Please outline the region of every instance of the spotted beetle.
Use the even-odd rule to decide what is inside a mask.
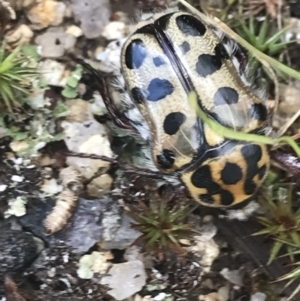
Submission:
[[[246,55],[241,46],[214,27],[198,17],[186,12],[176,12],[157,16],[151,23],[143,24],[130,36],[122,47],[121,58],[121,72],[124,77],[127,91],[133,103],[133,107],[128,107],[127,113],[123,114],[117,110],[112,100],[108,86],[108,79],[90,66],[86,67],[97,76],[99,90],[114,122],[120,127],[134,130],[144,137],[150,147],[153,162],[158,171],[165,176],[177,177],[194,199],[204,205],[216,207],[227,207],[238,204],[253,197],[264,180],[269,168],[269,153],[266,145],[226,139],[213,132],[197,115],[188,103],[188,96],[191,91],[197,91],[198,104],[205,113],[223,126],[248,133],[264,134],[269,122],[264,90],[257,89],[247,77]],[[143,120],[134,120],[130,111],[138,109]]]

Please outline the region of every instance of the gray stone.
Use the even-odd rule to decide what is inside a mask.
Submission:
[[[81,29],[82,29],[85,36],[89,39],[96,38],[100,36],[106,24],[108,24],[110,18],[111,12],[109,0],[96,0],[98,1],[90,0],[71,0],[71,6],[76,20],[80,22]]]
[[[38,254],[39,250],[37,242],[32,235],[21,230],[13,230],[9,224],[4,225],[0,225],[0,278],[3,279],[3,276],[7,273],[12,273],[17,271],[21,271],[30,265]]]
[[[105,237],[114,237],[115,234],[120,227],[121,218],[118,204],[113,200],[104,198],[106,199],[94,199],[96,200],[79,199],[77,206],[71,218],[68,223],[60,232],[55,235],[55,237],[64,241],[70,246],[71,246],[74,252],[83,254],[90,249],[90,248]]]
[[[117,231],[114,231],[115,227],[113,225],[114,222],[111,216],[107,216],[103,222],[106,226],[105,225],[106,230],[100,245],[104,249],[124,249],[131,245],[133,241],[142,234],[131,228],[130,224],[134,221],[124,213],[122,216],[121,223],[120,227],[118,227]]]
[[[47,32],[41,35],[36,38],[36,43],[40,45],[41,47],[41,56],[49,58],[57,58],[62,57],[65,53],[66,52],[72,50],[76,42],[76,38],[72,35],[64,32],[57,32],[47,31]]]
[[[109,270],[108,275],[103,277],[100,284],[107,285],[110,289],[107,293],[117,300],[123,300],[127,298],[140,291],[146,283],[146,275],[143,264],[140,260],[132,261],[113,265],[113,267]]]

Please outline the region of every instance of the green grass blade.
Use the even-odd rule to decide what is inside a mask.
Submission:
[[[276,33],[266,41],[266,44],[270,46],[269,47],[275,44],[290,27],[291,26],[288,26],[284,28],[283,29]]]
[[[283,243],[276,241],[273,245],[270,251],[270,256],[267,264],[269,265],[276,257],[278,254],[280,250],[283,245]]]
[[[5,72],[13,67],[15,58],[18,54],[20,50],[20,47],[17,47],[16,49],[7,56],[1,64],[0,69],[0,74]]]
[[[269,22],[267,17],[266,17],[262,24],[260,28],[259,34],[257,38],[257,44],[260,45],[267,44],[263,42],[265,42],[265,41],[268,29],[268,22]]]

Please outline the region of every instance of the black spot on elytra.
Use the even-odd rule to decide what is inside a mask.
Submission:
[[[257,120],[262,121],[266,120],[268,115],[267,108],[261,103],[257,104],[255,104],[250,108],[250,112],[251,118]]]
[[[265,165],[263,165],[259,170],[259,178],[260,180],[263,179],[266,174],[267,170],[267,166]]]
[[[186,116],[183,113],[179,112],[173,112],[169,114],[168,114],[165,119],[163,124],[163,128],[166,134],[171,135],[172,135],[176,134],[180,127],[185,121],[186,120]]]
[[[196,187],[200,188],[204,188],[208,189],[206,194],[201,194],[198,196],[200,201],[201,201],[208,204],[212,204],[215,202],[213,196],[215,195],[219,195],[221,205],[228,206],[233,204],[234,202],[234,195],[229,191],[222,189],[220,185],[217,183],[213,181],[211,173],[210,166],[208,165],[204,165],[200,167],[192,174],[191,179],[191,183]]]
[[[144,102],[145,98],[143,91],[138,87],[135,87],[131,89],[131,94],[133,98],[136,103],[140,104]]]
[[[159,165],[163,168],[169,169],[170,168],[173,166],[175,159],[174,152],[172,150],[164,149],[160,155],[157,155],[157,161]]]
[[[182,33],[188,36],[202,36],[205,34],[206,30],[206,28],[204,24],[199,20],[192,16],[188,15],[181,15],[176,18],[176,23],[178,27]]]
[[[125,53],[125,63],[128,69],[138,69],[143,63],[147,55],[146,48],[142,40],[138,39],[134,39],[127,47]]]
[[[202,54],[198,57],[198,61],[196,64],[196,70],[198,74],[202,77],[205,77],[212,74],[220,69],[222,65],[222,61],[221,58],[215,55],[206,54]]]
[[[220,198],[221,196],[220,203],[222,205],[227,206],[232,205],[234,201],[234,197],[232,193],[230,191],[226,190],[222,190],[220,193]]]
[[[244,146],[243,146],[241,150],[242,153],[245,159],[248,163],[248,160],[255,161],[255,165],[256,164],[261,160],[262,156],[262,151],[260,146],[256,144],[248,144]]]
[[[165,62],[163,58],[159,56],[156,57],[155,58],[154,56],[153,61],[156,67],[158,67],[165,64]]]
[[[220,43],[216,45],[214,49],[215,55],[205,54],[203,54],[198,57],[198,61],[196,65],[196,70],[198,74],[202,77],[205,77],[212,74],[220,69],[222,65],[222,61],[226,59],[229,59],[229,56],[223,44]]]
[[[231,185],[235,184],[241,180],[243,175],[242,170],[237,164],[233,163],[227,162],[221,173],[221,177],[224,184]]]
[[[201,194],[197,197],[199,197],[199,200],[203,202],[208,204],[212,204],[214,203],[214,199],[213,199],[212,195],[208,194]]]
[[[186,54],[189,50],[190,52],[190,45],[189,43],[185,41],[186,42],[184,42],[179,46],[183,54]]]
[[[230,58],[227,51],[222,43],[220,43],[216,45],[214,50],[217,57],[221,59],[222,60],[226,59],[226,60]]]
[[[217,105],[234,104],[238,103],[239,96],[236,90],[232,88],[228,87],[220,87],[214,95],[214,104]]]
[[[206,188],[208,191],[208,193],[215,194],[219,193],[221,189],[219,184],[215,183],[212,178],[210,167],[209,165],[204,165],[200,167],[192,174],[191,179],[192,184],[196,187],[201,188]]]
[[[174,89],[174,87],[172,84],[172,83],[165,79],[154,78],[150,83],[148,87],[148,91],[147,100],[152,101],[156,101],[160,100],[173,93]]]
[[[192,174],[191,179],[191,181],[193,185],[199,188],[207,188],[211,185],[212,181],[211,173],[210,168],[208,165],[205,165],[200,167]]]
[[[262,155],[262,151],[260,146],[255,144],[248,144],[244,146],[243,146],[241,150],[241,152],[247,164],[246,163],[247,169],[246,178],[245,182],[244,187],[245,194],[250,195],[254,193],[257,187],[256,183],[254,181],[254,177],[258,174],[260,178],[263,171],[263,169],[261,170],[258,166],[258,164],[261,159]]]

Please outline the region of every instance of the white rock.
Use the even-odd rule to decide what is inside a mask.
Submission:
[[[118,264],[114,264],[109,271],[108,275],[103,277],[101,280],[101,285],[107,285],[111,289],[107,293],[117,300],[123,300],[130,297],[141,290],[146,283],[146,274],[144,268],[144,266],[142,262],[138,260],[132,261]]]
[[[80,27],[73,25],[72,25],[68,27],[66,31],[66,33],[72,35],[77,38],[83,35],[83,33]]]
[[[24,159],[21,157],[12,159],[13,161],[16,165],[20,165],[23,164]]]
[[[9,208],[5,213],[5,218],[7,218],[13,215],[16,216],[22,216],[26,214],[26,207],[27,199],[24,197],[17,197],[16,199],[10,200],[9,201]]]
[[[104,196],[110,189],[113,182],[113,180],[111,176],[107,174],[104,174],[92,180],[87,186],[87,191],[90,196],[92,196],[100,198]]]
[[[47,83],[49,85],[63,87],[65,86],[68,78],[68,74],[65,70],[65,66],[63,64],[51,59],[47,59],[39,63],[39,73],[42,79],[44,79]]]
[[[29,146],[28,142],[24,141],[19,141],[15,140],[17,141],[12,141],[10,144],[10,148],[16,153],[23,151],[24,151],[29,148]]]
[[[172,296],[163,292],[160,293],[152,299],[155,301],[162,301],[167,300],[165,299],[169,297]]]
[[[240,270],[229,270],[228,268],[224,268],[220,273],[223,277],[233,284],[240,286],[244,285],[243,284],[243,272],[242,274]]]
[[[127,34],[127,26],[123,22],[117,21],[112,21],[106,25],[102,33],[102,36],[106,38],[108,40],[115,40],[124,38]]]
[[[267,297],[266,294],[259,292],[256,293],[251,296],[251,300],[249,301],[265,301]]]
[[[88,154],[92,154],[104,156],[112,158],[113,153],[110,147],[110,143],[107,136],[105,127],[97,122],[96,120],[93,120],[82,123],[74,122],[69,122],[65,121],[61,124],[64,130],[64,139],[67,145],[68,149],[72,151],[77,152]],[[81,175],[87,179],[91,178],[99,169],[99,168],[103,168],[107,169],[111,163],[100,160],[96,160],[87,158],[71,157],[67,157],[67,164],[74,167],[79,171]]]
[[[5,38],[8,44],[12,44],[15,46],[21,46],[29,43],[34,34],[32,30],[25,24],[21,24],[18,28]]]
[[[93,257],[93,262],[92,269],[95,273],[99,273],[102,274],[106,273],[111,264],[110,262],[107,262],[107,257],[105,253],[103,252],[94,252],[90,255]]]
[[[46,146],[46,142],[41,141],[37,143],[34,147],[33,151],[35,151],[35,152],[45,147]]]
[[[42,29],[51,26],[57,26],[61,24],[63,20],[66,8],[66,6],[63,2],[59,2],[51,0],[42,0],[37,2],[37,4],[27,11],[27,16],[31,23],[32,23],[32,27],[35,29]]]
[[[19,182],[19,183],[23,181],[24,179],[24,177],[16,175],[13,175],[11,178],[11,180],[15,182]]]
[[[6,190],[7,189],[7,185],[2,184],[1,186],[0,184],[0,192],[2,192]]]
[[[53,178],[49,180],[47,179],[45,179],[43,184],[41,188],[42,191],[48,195],[53,195],[59,193],[63,190],[63,186],[58,184],[56,180],[56,179]]]
[[[77,271],[78,276],[83,279],[90,279],[93,277],[94,273],[98,273],[102,274],[106,273],[111,264],[110,262],[107,262],[107,258],[105,253],[103,252],[96,252],[96,251],[89,255],[85,255],[80,259],[79,264],[79,268]]]
[[[79,269],[77,270],[77,274],[79,278],[84,279],[92,279],[94,273],[91,269],[92,263],[92,259],[85,256],[89,256],[87,254],[80,259],[79,265]]]
[[[216,259],[220,252],[219,247],[215,242],[212,237],[216,234],[217,230],[215,226],[211,223],[208,224],[204,226],[203,227],[203,232],[201,236],[196,236],[194,237],[195,241],[195,244],[189,247],[187,247],[188,250],[196,254],[201,258],[199,262],[205,272],[209,272],[212,264],[215,259]]]

